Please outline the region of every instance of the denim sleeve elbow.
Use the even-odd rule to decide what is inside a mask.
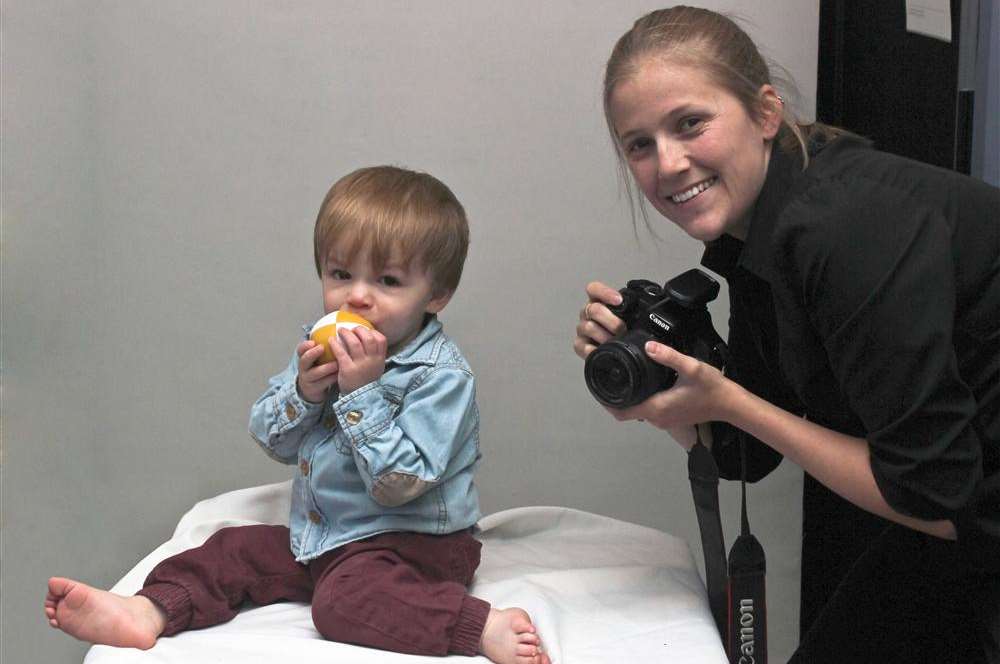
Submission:
[[[349,439],[361,475],[372,498],[384,506],[397,506],[413,500],[440,483],[460,450],[470,446],[475,452],[478,448],[478,419],[474,393],[474,380],[469,372],[439,369],[426,372],[405,396],[405,403],[397,405],[377,384],[348,395],[339,402],[335,409]]]

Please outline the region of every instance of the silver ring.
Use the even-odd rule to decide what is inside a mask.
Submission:
[[[585,307],[584,313],[585,317],[586,320],[591,321],[593,320],[590,313],[590,307],[593,303],[592,302],[588,302],[588,303]]]

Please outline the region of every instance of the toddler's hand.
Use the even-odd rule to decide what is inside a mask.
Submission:
[[[310,340],[305,340],[298,345],[296,349],[299,358],[298,363],[297,389],[301,397],[310,402],[320,403],[325,400],[327,391],[333,384],[337,382],[339,367],[337,360],[319,365],[315,364],[322,356],[324,350],[322,346]]]
[[[377,379],[384,373],[387,348],[387,340],[380,332],[359,326],[352,329],[340,331],[335,340],[331,339],[331,347],[339,367],[338,381],[341,394],[347,394]]]

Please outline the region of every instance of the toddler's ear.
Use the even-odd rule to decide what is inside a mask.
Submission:
[[[434,296],[434,298],[429,301],[425,309],[426,312],[432,314],[436,314],[443,310],[450,300],[454,292],[451,290],[445,290]]]

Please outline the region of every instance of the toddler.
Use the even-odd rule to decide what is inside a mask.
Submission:
[[[358,327],[333,336],[328,344],[335,360],[322,363],[325,348],[307,339],[298,344],[289,366],[275,377],[251,409],[250,433],[263,450],[281,463],[296,464],[289,526],[259,525],[223,528],[200,546],[160,562],[134,597],[124,597],[60,577],[50,579],[44,610],[51,625],[87,642],[150,649],[159,637],[231,620],[246,599],[259,604],[287,601],[311,602],[314,626],[326,638],[415,655],[480,654],[504,664],[550,664],[528,615],[520,608],[497,609],[466,592],[479,563],[481,545],[472,535],[480,514],[474,476],[479,457],[474,375],[456,345],[444,334],[438,316],[458,286],[469,242],[465,211],[447,186],[429,175],[387,166],[357,170],[338,181],[325,196],[314,230],[314,260],[322,284],[324,311],[348,310],[372,322],[374,329]]]

